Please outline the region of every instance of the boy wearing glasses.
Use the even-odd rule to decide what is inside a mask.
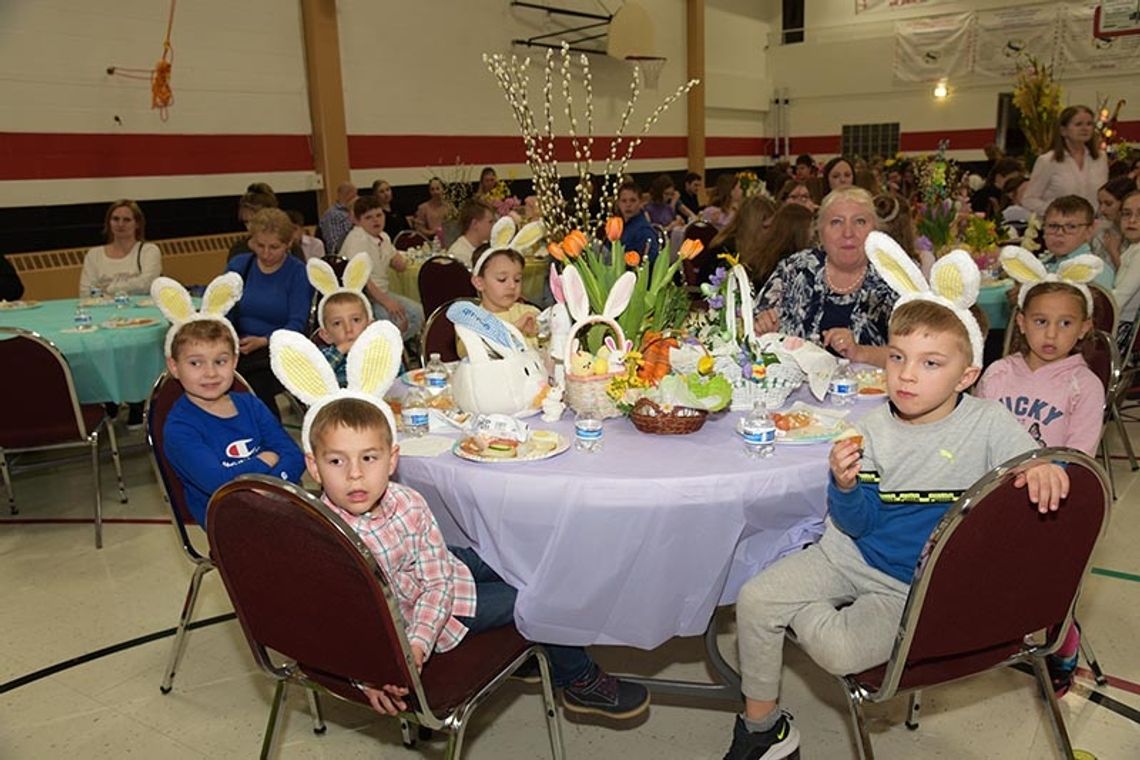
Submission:
[[[1043,228],[1045,247],[1052,256],[1052,261],[1045,263],[1048,270],[1055,271],[1062,262],[1079,255],[1091,253],[1090,243],[1094,232],[1094,211],[1087,199],[1076,195],[1068,195],[1056,198],[1046,208]],[[1104,268],[1094,281],[1109,291],[1113,288],[1115,272],[1110,263],[1106,262]]]

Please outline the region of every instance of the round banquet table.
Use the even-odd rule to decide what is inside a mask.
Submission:
[[[11,310],[0,309],[0,326],[18,327],[35,332],[52,343],[63,353],[71,369],[78,399],[82,403],[114,402],[119,403],[144,401],[148,396],[155,380],[165,369],[163,346],[168,324],[157,308],[132,306],[119,309],[113,304],[89,307],[96,330],[74,332],[74,314],[78,298],[41,301],[38,308]],[[155,324],[141,327],[115,328],[98,327],[103,323],[117,317],[155,319]],[[132,304],[144,299],[132,296]]]
[[[549,259],[541,258],[527,257],[524,266],[522,289],[523,298],[534,305],[542,302],[546,278],[549,271]],[[418,277],[421,265],[425,258],[410,256],[407,268],[402,272],[389,270],[389,287],[393,293],[421,302],[418,284]]]
[[[1008,324],[1011,314],[1011,307],[1007,295],[1012,286],[1012,280],[999,280],[992,283],[983,285],[980,289],[977,303],[987,316],[990,330],[1004,330]]]
[[[830,445],[778,445],[773,458],[749,460],[733,427],[743,413],[733,412],[708,421],[699,432],[681,437],[640,434],[626,418],[606,420],[603,451],[593,455],[573,449],[545,461],[505,463],[472,463],[447,452],[435,457],[401,457],[396,479],[424,494],[450,545],[471,546],[518,591],[515,620],[528,639],[563,644],[620,644],[652,650],[670,638],[704,633],[716,605],[733,603],[743,583],[778,558],[816,540],[822,534]],[[572,439],[573,419],[569,412],[556,424],[530,419],[533,429],[552,429]],[[854,421],[882,401],[857,402],[847,419]],[[790,398],[817,404],[803,388]]]

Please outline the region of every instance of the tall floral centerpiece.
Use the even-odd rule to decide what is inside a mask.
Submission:
[[[1032,56],[1027,56],[1018,61],[1013,94],[1013,102],[1020,112],[1020,127],[1025,135],[1034,159],[1051,149],[1056,131],[1058,118],[1062,109],[1061,87],[1054,78],[1052,66],[1044,64]],[[1033,161],[1026,162],[1031,166]]]
[[[921,195],[916,225],[920,235],[926,239],[935,253],[943,252],[954,239],[954,223],[957,217],[958,210],[952,196],[960,172],[955,162],[947,157],[948,140],[941,140],[935,154],[921,158],[916,163],[916,175]]]

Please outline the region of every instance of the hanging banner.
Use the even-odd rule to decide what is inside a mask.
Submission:
[[[1015,76],[1018,60],[1030,56],[1045,65],[1054,65],[1057,47],[1059,5],[1049,5],[976,12],[973,72],[980,76],[999,78],[1011,78]],[[1091,35],[1091,15],[1088,31]]]
[[[869,11],[887,11],[930,6],[945,2],[945,0],[855,0],[855,12],[857,14]]]
[[[1098,2],[1069,3],[1063,6],[1060,18],[1059,47],[1056,69],[1058,75],[1094,72],[1116,73],[1140,70],[1140,36],[1117,36],[1097,38],[1093,36],[1093,18]],[[1132,8],[1137,9],[1137,0],[1131,1]]]
[[[894,72],[896,80],[907,82],[928,82],[963,76],[969,71],[971,58],[972,21],[973,13],[963,13],[895,23],[895,46]]]

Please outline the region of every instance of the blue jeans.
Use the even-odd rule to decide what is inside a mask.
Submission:
[[[476,612],[474,617],[457,617],[473,634],[513,623],[517,590],[510,586],[488,565],[477,554],[474,549],[449,547],[450,551],[470,569],[476,585]],[[550,659],[554,685],[561,687],[589,676],[595,666],[594,662],[582,647],[545,644],[545,648]]]
[[[422,329],[425,321],[425,317],[422,305],[413,300],[397,294],[388,292],[388,295],[402,305],[407,316],[408,326],[402,333],[401,337],[405,340],[409,340],[418,336]],[[393,321],[387,309],[379,304],[373,302],[374,317],[378,320],[386,320]]]

